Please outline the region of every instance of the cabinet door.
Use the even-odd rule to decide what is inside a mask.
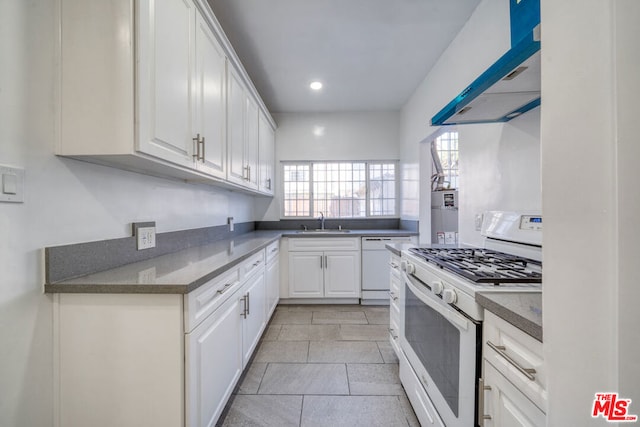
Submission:
[[[296,298],[324,297],[324,277],[323,270],[324,261],[323,252],[289,252],[289,297]]]
[[[277,258],[276,258],[267,265],[266,270],[266,281],[267,295],[266,299],[267,311],[267,319],[271,316],[279,300],[279,294],[280,282],[279,278],[280,274],[279,262]]]
[[[259,137],[259,127],[258,106],[252,97],[247,95],[246,100],[246,143],[245,160],[247,168],[247,186],[254,189],[258,189],[259,171],[258,163]]]
[[[274,176],[275,140],[274,131],[264,115],[264,113],[260,112],[259,121],[259,191],[264,193],[274,195]]]
[[[186,369],[186,425],[190,427],[214,425],[220,415],[240,376],[243,368],[242,345],[242,318],[239,298],[233,296],[190,333],[185,335]]]
[[[485,410],[485,414],[492,418],[485,420],[484,426],[489,427],[536,427],[545,425],[545,415],[540,409],[519,390],[494,368],[491,364],[484,361],[484,386],[491,388],[484,391]]]
[[[246,125],[245,121],[246,107],[246,96],[243,83],[232,67],[228,67],[228,90],[227,94],[228,98],[228,108],[227,112],[228,116],[227,138],[228,144],[228,170],[227,179],[238,184],[246,185],[246,181],[247,173],[245,161]]]
[[[243,324],[243,366],[247,365],[263,331],[266,324],[266,291],[264,270],[252,277],[243,288],[242,292],[245,314]]]
[[[360,252],[337,252],[325,252],[325,297],[360,297]]]
[[[194,116],[194,130],[205,141],[200,147],[199,153],[201,157],[196,160],[198,170],[220,178],[226,178],[226,106],[225,102],[226,82],[226,56],[206,21],[198,12],[196,18],[195,52],[196,62],[195,92],[196,108]]]
[[[145,153],[182,166],[193,167],[193,148],[192,113],[195,107],[192,84],[194,79],[194,46],[193,39],[196,10],[192,0],[171,0],[157,1],[143,0],[139,4],[137,89],[138,128],[137,149]]]

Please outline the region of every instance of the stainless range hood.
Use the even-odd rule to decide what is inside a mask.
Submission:
[[[511,36],[512,48],[501,57],[431,119],[431,126],[481,123],[506,122],[540,105],[541,100],[540,87],[540,37],[539,0],[511,0],[510,6],[511,22]]]

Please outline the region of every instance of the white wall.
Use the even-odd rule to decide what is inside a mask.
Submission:
[[[399,132],[399,112],[356,112],[354,113],[282,113],[272,115],[279,126],[276,131],[276,173],[278,185],[281,181],[281,161],[327,160],[399,160],[398,136]],[[268,221],[276,221],[280,219],[280,190],[276,187],[276,196],[272,199],[258,199],[256,206],[256,218]]]
[[[156,220],[159,232],[224,224],[230,214],[239,222],[253,220],[254,198],[211,187],[192,185],[130,173],[54,156],[55,69],[54,64],[55,17],[54,2],[44,1],[1,0],[0,5],[0,51],[3,59],[0,63],[0,163],[23,167],[26,174],[25,202],[21,204],[0,203],[0,368],[0,426],[49,426],[53,424],[53,397],[52,308],[50,295],[43,295],[44,271],[43,248],[47,246],[128,236],[131,221]]]
[[[509,26],[509,8],[507,0],[484,0],[478,6],[466,24],[424,79],[402,110],[400,130],[401,140],[401,159],[403,174],[402,194],[403,198],[402,214],[403,218],[420,220],[420,234],[423,242],[430,242],[430,200],[426,196],[430,190],[431,160],[428,151],[424,149],[420,152],[419,142],[439,130],[430,126],[430,118],[459,93],[484,70],[509,49],[510,45]],[[424,194],[421,198],[420,191]]]
[[[483,238],[475,228],[474,219],[475,215],[490,210],[511,210],[537,213],[541,212],[540,136],[540,107],[504,124],[458,125],[460,154],[459,227],[460,243],[483,246]]]
[[[594,394],[598,392],[620,392],[621,397],[632,399],[631,414],[640,415],[640,340],[638,336],[640,293],[638,270],[640,231],[638,224],[640,209],[638,194],[640,150],[638,113],[640,57],[636,42],[640,39],[640,4],[635,0],[571,0],[562,2],[542,0],[542,83],[543,100],[541,120],[543,200],[545,228],[544,235],[544,275],[543,312],[545,361],[548,365],[549,425],[604,425],[604,420],[590,417]]]

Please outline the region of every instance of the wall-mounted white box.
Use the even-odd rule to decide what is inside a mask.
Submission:
[[[24,200],[24,169],[2,165],[0,165],[0,202],[5,202],[22,203]]]

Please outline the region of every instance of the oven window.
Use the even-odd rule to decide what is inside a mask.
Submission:
[[[460,357],[460,331],[444,317],[417,298],[406,284],[405,331],[406,339],[435,383],[438,389],[443,396],[453,413],[458,417]]]

